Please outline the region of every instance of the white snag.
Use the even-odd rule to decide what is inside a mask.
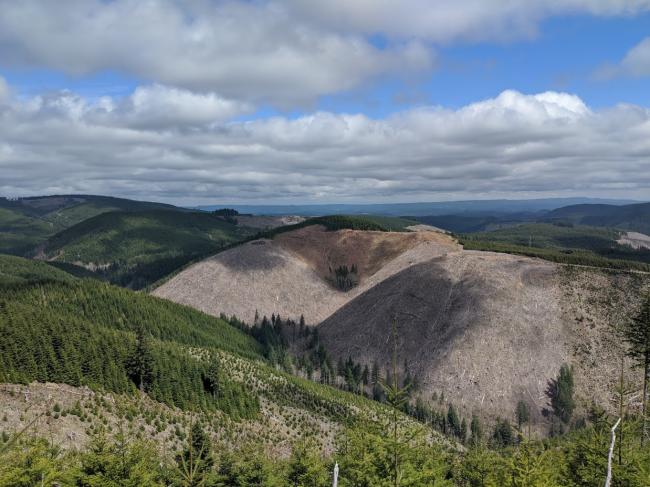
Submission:
[[[616,436],[615,430],[619,425],[621,421],[621,418],[619,418],[612,428],[611,431],[611,439],[609,451],[608,456],[608,462],[607,475],[605,485],[605,487],[610,487],[612,475],[612,462],[615,442]]]

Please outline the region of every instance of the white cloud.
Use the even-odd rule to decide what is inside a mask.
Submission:
[[[62,2],[39,0],[10,1],[0,0],[0,58],[5,64],[47,67],[79,76],[112,68],[144,79],[197,91],[217,92],[228,98],[285,105],[308,102],[317,96],[354,88],[374,77],[387,73],[429,70],[433,63],[430,50],[416,41],[398,43],[385,49],[377,49],[361,35],[336,33],[297,20],[280,4],[261,2],[217,2],[197,0],[191,2],[123,0],[73,0]]]
[[[424,200],[486,196],[533,196],[583,194],[646,198],[650,191],[650,110],[625,104],[601,111],[593,111],[574,95],[550,92],[530,96],[513,91],[454,110],[432,107],[406,111],[382,120],[361,115],[319,112],[293,119],[279,117],[243,122],[224,121],[231,108],[228,102],[207,94],[207,108],[193,95],[158,86],[140,88],[132,98],[88,101],[69,92],[29,99],[12,99],[0,109],[0,194],[11,195],[54,193],[102,193],[189,203],[216,201],[263,201]],[[148,123],[161,120],[157,113],[168,110],[166,123]]]
[[[309,0],[287,0],[296,11],[313,22],[337,30],[383,34],[399,38],[414,37],[444,43],[459,40],[504,40],[534,35],[539,21],[554,15],[583,13],[600,16],[629,15],[650,10],[650,0],[528,0],[522,1],[498,0],[330,0],[321,2]]]
[[[624,73],[636,76],[650,76],[650,37],[647,37],[629,51],[621,63],[621,68]]]

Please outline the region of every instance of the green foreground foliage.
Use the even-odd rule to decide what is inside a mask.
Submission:
[[[463,450],[451,449],[433,444],[403,428],[398,444],[399,466],[398,477],[394,476],[395,443],[391,435],[387,435],[376,425],[348,429],[341,437],[336,450],[329,456],[323,456],[308,442],[294,443],[291,455],[286,459],[269,458],[252,444],[237,450],[227,450],[205,436],[199,423],[195,424],[181,451],[171,456],[163,456],[151,442],[118,434],[110,438],[101,430],[94,435],[88,448],[82,452],[61,450],[42,439],[0,443],[0,486],[60,485],[65,486],[200,486],[278,486],[327,487],[331,485],[333,467],[336,462],[340,466],[339,483],[341,487],[353,486],[511,487],[602,487],[606,475],[610,420],[603,420],[563,437],[542,442],[521,441],[517,446],[496,450],[480,445]],[[641,449],[636,441],[626,440],[613,463],[613,487],[647,487],[650,483],[650,448]],[[630,421],[625,425],[628,431],[638,429],[638,424]]]

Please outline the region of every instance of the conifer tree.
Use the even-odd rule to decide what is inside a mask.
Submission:
[[[521,400],[517,404],[515,413],[516,413],[517,424],[519,433],[522,434],[522,428],[524,424],[529,423],[530,419],[530,413],[528,405],[525,401]]]
[[[648,383],[650,376],[650,292],[645,298],[638,313],[628,324],[625,329],[625,338],[629,346],[629,353],[643,371],[642,413],[642,421],[641,444],[643,446],[646,440],[646,436],[648,432],[647,423]]]
[[[139,326],[136,330],[136,341],[134,349],[127,359],[126,367],[129,375],[140,391],[145,392],[149,391],[153,378],[153,369],[154,359],[152,353],[152,348],[150,336],[146,331],[143,326]]]
[[[575,408],[575,401],[573,396],[574,392],[574,379],[572,367],[565,364],[561,366],[558,377],[549,381],[546,393],[550,400],[551,406],[556,417],[560,419],[565,424],[569,424]]]
[[[471,434],[470,438],[470,442],[472,446],[477,447],[481,444],[482,436],[482,428],[479,419],[477,415],[473,414],[470,426],[470,430]]]
[[[199,421],[194,421],[191,426],[186,447],[177,457],[177,461],[184,486],[190,487],[205,486],[206,479],[214,464],[209,437],[208,437]]]
[[[460,438],[461,423],[458,415],[454,406],[450,403],[448,408],[447,417],[447,424],[448,428],[447,431],[457,437]]]

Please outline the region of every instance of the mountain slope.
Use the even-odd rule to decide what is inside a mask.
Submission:
[[[279,372],[262,359],[259,344],[248,335],[220,320],[170,302],[90,280],[70,279],[52,280],[42,263],[23,260],[22,267],[14,266],[23,277],[31,266],[30,277],[22,281],[7,279],[0,295],[0,391],[0,410],[5,412],[4,427],[21,428],[47,411],[49,437],[58,439],[58,444],[77,448],[82,447],[89,434],[101,427],[145,432],[158,443],[163,451],[176,450],[197,418],[220,445],[239,449],[249,442],[259,451],[266,450],[275,455],[286,455],[293,445],[302,440],[311,439],[323,450],[331,453],[338,431],[358,421],[373,421],[386,416],[388,409],[369,400]],[[146,333],[152,371],[145,387],[146,395],[139,392],[129,364],[135,351],[135,334],[139,329]],[[403,421],[416,425],[404,416]]]
[[[140,288],[155,281],[191,260],[215,252],[232,243],[245,238],[254,231],[227,222],[208,213],[152,210],[141,212],[108,212],[90,218],[50,237],[41,248],[38,257],[52,261],[72,263],[86,267],[108,277],[112,282],[135,288]]]
[[[545,391],[547,384],[564,362],[576,365],[576,384],[581,403],[587,406],[592,399],[605,406],[614,406],[599,398],[609,397],[618,372],[616,365],[624,351],[615,327],[623,323],[635,309],[642,290],[650,289],[648,275],[606,273],[595,269],[577,269],[529,258],[485,252],[464,251],[433,259],[410,267],[382,282],[348,303],[318,326],[319,336],[328,351],[344,361],[348,356],[367,364],[377,363],[385,370],[392,352],[389,338],[393,321],[397,321],[399,336],[398,355],[407,358],[407,371],[417,378],[424,397],[441,394],[459,407],[466,415],[479,411],[493,419],[513,411],[520,399],[528,403],[537,423],[544,421],[540,414],[546,403]]]
[[[640,203],[620,206],[597,204],[572,205],[554,210],[548,213],[545,217],[546,220],[553,221],[567,221],[578,224],[605,227],[609,227],[643,233],[650,234],[650,203]]]
[[[171,205],[101,196],[85,195],[58,195],[56,196],[30,197],[17,199],[0,198],[0,252],[23,255],[28,253],[41,243],[49,236],[91,217],[110,211],[141,211],[159,209],[164,209],[176,211],[187,211]]]

